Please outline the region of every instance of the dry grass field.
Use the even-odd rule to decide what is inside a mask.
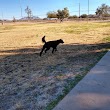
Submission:
[[[54,104],[54,100],[56,100],[62,95],[66,93],[71,87],[72,83],[75,79],[76,76],[80,76],[88,71],[104,54],[107,49],[110,49],[110,22],[71,22],[67,21],[62,23],[12,23],[8,24],[0,25],[0,106],[0,110],[41,110],[50,109]],[[65,43],[58,46],[58,51],[52,54],[50,49],[46,54],[44,52],[40,58],[39,54],[43,44],[41,38],[45,35],[46,37],[46,41],[52,40],[63,39]]]

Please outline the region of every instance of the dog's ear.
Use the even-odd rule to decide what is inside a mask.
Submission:
[[[61,38],[60,41],[63,41]]]

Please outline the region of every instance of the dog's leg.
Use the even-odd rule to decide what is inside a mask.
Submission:
[[[45,47],[43,47],[41,53],[40,51],[40,55],[41,57],[43,50],[44,52]]]
[[[54,51],[58,51],[57,50],[56,46],[54,49],[53,47],[52,53],[54,53]]]
[[[51,48],[46,48],[45,53],[50,49]]]
[[[55,51],[57,51],[57,48],[55,48]]]
[[[54,49],[55,50],[53,47],[52,53],[54,53]]]

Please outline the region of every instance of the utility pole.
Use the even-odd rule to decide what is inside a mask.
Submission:
[[[3,10],[2,13],[2,26],[4,23],[4,19]]]
[[[79,4],[79,20],[80,18],[80,2]]]
[[[20,0],[20,4],[21,14],[21,19],[22,17],[22,9],[21,0]]]
[[[89,0],[88,1],[88,16],[89,14]]]
[[[89,21],[89,0],[88,1],[88,17],[87,15],[88,20],[86,21]]]

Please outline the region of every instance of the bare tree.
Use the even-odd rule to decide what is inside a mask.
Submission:
[[[25,11],[27,14],[28,19],[30,19],[32,16],[32,11],[31,10],[27,5],[27,9],[26,7]]]
[[[16,19],[13,15],[13,22],[16,22]]]

